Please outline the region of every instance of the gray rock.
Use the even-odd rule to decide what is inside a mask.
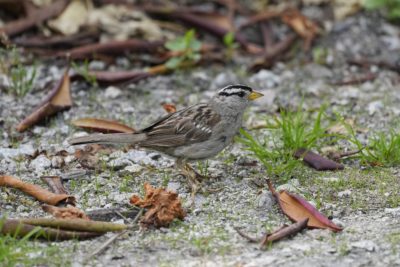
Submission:
[[[378,111],[382,110],[384,106],[382,101],[378,100],[379,101],[374,101],[368,104],[367,108],[368,112],[368,113],[370,116],[375,114]]]
[[[124,168],[132,164],[132,163],[129,159],[125,158],[117,158],[112,160],[111,160],[107,162],[107,166],[108,166],[114,169],[115,170],[119,170]]]
[[[167,189],[173,191],[177,192],[180,187],[181,187],[181,184],[178,182],[169,182],[167,186]]]
[[[385,208],[385,210],[384,210],[386,214],[390,214],[396,217],[399,217],[400,219],[400,207],[395,207],[397,208]]]
[[[263,189],[263,192],[257,196],[256,200],[256,206],[259,208],[270,210],[274,207],[273,206],[275,203],[276,202],[274,197],[270,191],[264,191]]]
[[[34,169],[37,172],[42,172],[47,169],[51,167],[52,163],[44,154],[40,155],[33,160],[32,160],[30,164],[30,168]]]
[[[351,194],[352,193],[351,190],[348,189],[337,193],[338,197],[340,198],[345,197],[349,197]]]
[[[114,99],[119,97],[122,93],[122,91],[118,88],[114,86],[110,86],[106,88],[104,95],[107,99]]]
[[[143,167],[137,164],[132,164],[130,165],[125,167],[124,170],[130,173],[137,173],[143,170]]]
[[[21,156],[34,156],[35,152],[36,154],[36,149],[33,148],[32,144],[28,143],[30,144],[23,144],[18,148],[0,148],[0,159],[3,158],[9,159]]]
[[[373,241],[369,240],[362,240],[358,241],[351,243],[351,247],[356,249],[360,249],[365,250],[369,252],[371,252],[375,251],[377,247],[375,243]]]
[[[251,76],[249,79],[250,82],[258,85],[262,87],[263,88],[272,88],[278,86],[281,82],[281,78],[277,75],[270,71],[263,69],[257,73]]]
[[[218,74],[211,83],[210,88],[213,92],[214,91],[228,85],[238,83],[238,80],[236,75],[232,72],[224,72],[219,74]]]

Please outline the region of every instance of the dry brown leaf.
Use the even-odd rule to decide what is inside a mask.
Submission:
[[[333,0],[334,4],[333,6],[333,10],[334,16],[336,20],[341,20],[357,12],[362,8],[363,4],[363,0]]]
[[[167,226],[176,218],[183,220],[186,214],[182,208],[181,202],[178,194],[173,192],[167,191],[163,188],[153,188],[147,181],[144,185],[145,193],[144,199],[140,199],[140,197],[133,195],[130,200],[130,203],[137,206],[148,209],[140,223],[146,227],[153,226],[158,228]]]
[[[92,118],[83,118],[81,119],[75,120],[71,122],[74,126],[92,130],[95,131],[105,133],[134,133],[135,131],[134,129],[130,127],[120,123],[116,121],[100,119]]]
[[[17,131],[22,132],[49,116],[50,116],[60,111],[70,108],[72,105],[72,100],[70,92],[70,80],[68,72],[69,72],[69,66],[65,71],[62,78],[51,91],[47,98],[27,117],[21,122],[16,127]]]
[[[69,195],[65,194],[55,194],[37,185],[32,184],[24,182],[17,178],[16,177],[4,175],[5,176],[0,176],[0,186],[12,187],[13,188],[18,189],[45,203],[52,205],[57,205],[62,202],[68,204],[75,205],[76,200],[74,196]]]
[[[283,213],[287,216],[293,221],[298,222],[303,220],[307,217],[309,219],[307,225],[310,228],[329,229],[335,232],[341,231],[343,229],[336,225],[327,218],[322,214],[313,206],[311,204],[301,197],[283,190],[277,193],[269,180],[268,181],[268,186],[271,192],[275,197]]]
[[[316,23],[311,20],[302,14],[298,10],[292,9],[282,12],[282,21],[287,24],[299,35],[304,39],[304,49],[308,51],[311,46],[312,42],[320,30]]]
[[[58,17],[53,20],[48,21],[48,26],[52,29],[65,35],[70,35],[79,32],[80,27],[84,25],[87,20],[88,14],[89,14],[89,10],[93,8],[93,4],[92,4],[91,0],[72,0],[64,10]]]
[[[163,104],[163,106],[164,110],[168,113],[172,113],[176,112],[176,106],[172,104]]]
[[[70,219],[78,218],[82,219],[89,220],[91,219],[81,210],[80,209],[70,205],[67,205],[67,207],[58,207],[50,205],[42,205],[42,209],[46,212],[52,214],[55,218]]]

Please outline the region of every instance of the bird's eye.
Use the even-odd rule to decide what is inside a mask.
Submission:
[[[242,98],[243,96],[244,98],[245,93],[244,92],[240,92],[239,91],[238,96]]]

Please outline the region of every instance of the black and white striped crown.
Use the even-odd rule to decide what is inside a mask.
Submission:
[[[242,97],[252,92],[253,91],[252,88],[249,87],[245,85],[238,84],[236,85],[229,85],[223,88],[219,91],[218,95],[223,96],[229,96],[236,95]]]

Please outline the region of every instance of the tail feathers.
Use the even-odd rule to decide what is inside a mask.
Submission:
[[[141,134],[123,133],[118,133],[116,134],[95,134],[81,137],[73,138],[68,140],[69,144],[73,145],[88,144],[134,144],[142,141],[146,139],[146,134],[142,133]]]

